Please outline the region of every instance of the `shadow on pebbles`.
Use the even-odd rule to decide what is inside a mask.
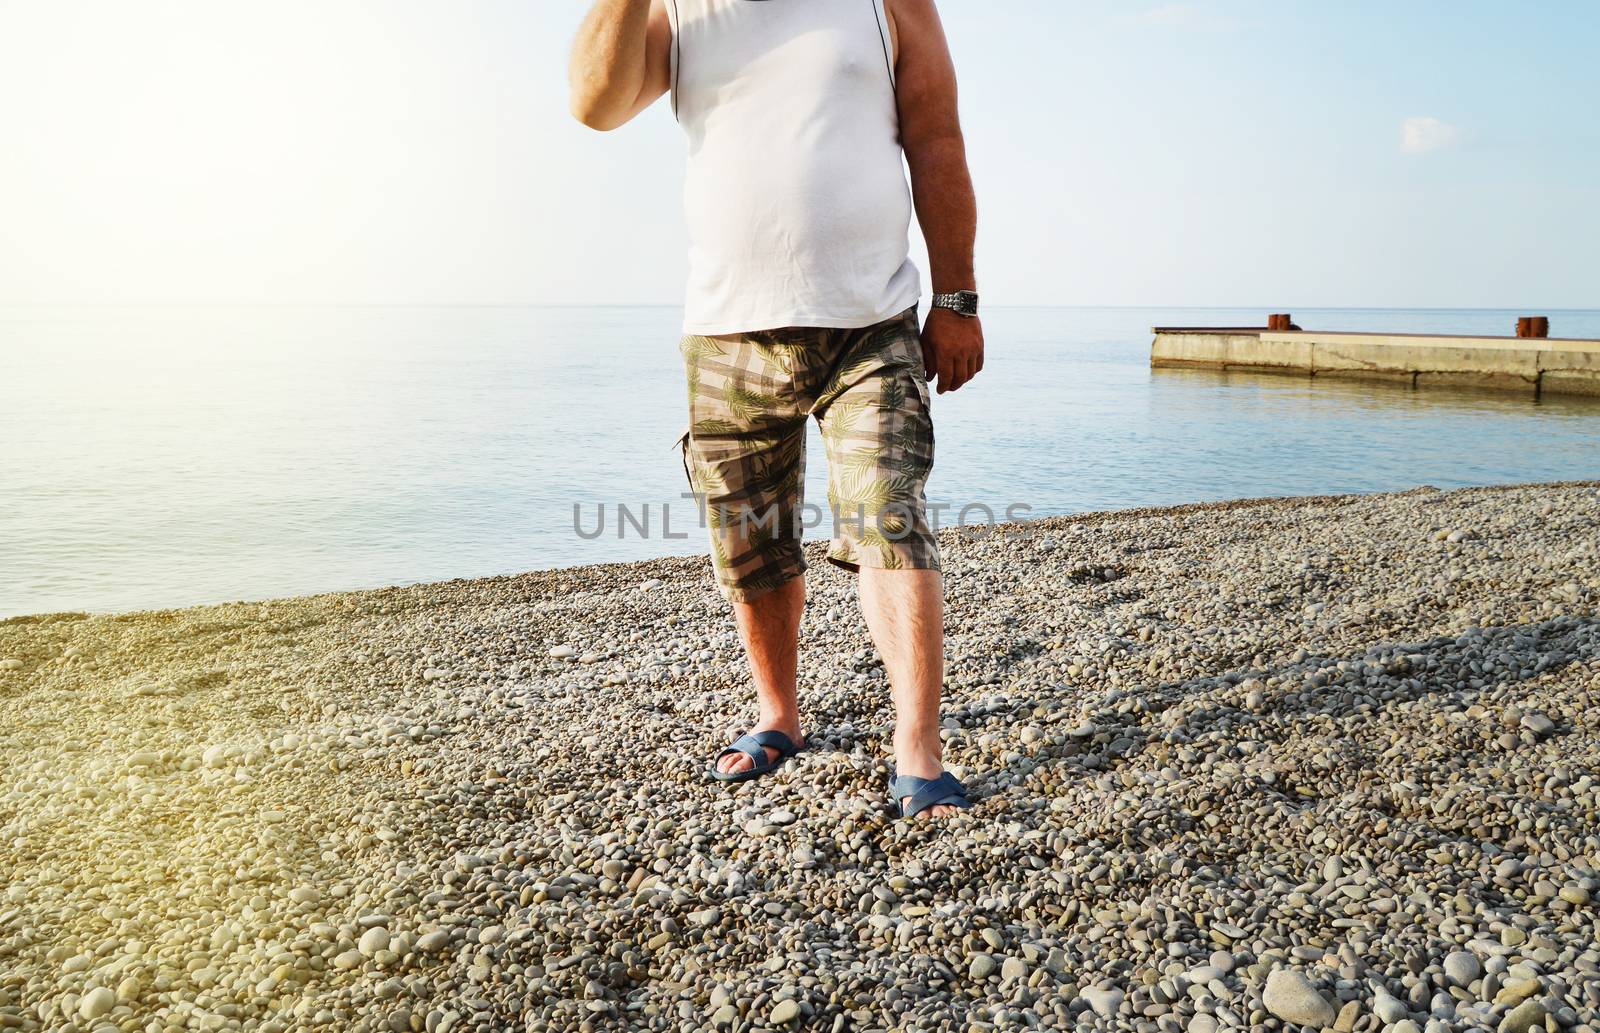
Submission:
[[[1045,520],[985,537],[944,536],[949,602],[946,759],[982,800],[951,822],[892,822],[884,795],[888,692],[845,575],[814,563],[802,661],[810,748],[771,777],[730,789],[704,780],[705,762],[753,711],[728,617],[700,560],[668,560],[258,603],[112,616],[50,615],[0,622],[0,1029],[69,1031],[868,1030],[1418,1031],[1599,1029],[1600,487],[1581,484],[1234,503]]]

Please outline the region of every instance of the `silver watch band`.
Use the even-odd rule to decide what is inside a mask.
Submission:
[[[963,290],[949,293],[934,293],[931,298],[931,307],[949,309],[962,316],[973,317],[977,316],[978,296],[977,292]]]

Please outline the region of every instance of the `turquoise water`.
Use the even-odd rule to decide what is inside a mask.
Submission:
[[[55,610],[127,610],[497,574],[539,568],[705,551],[672,444],[685,423],[674,308],[395,308],[166,308],[0,311],[0,616]],[[1600,477],[1600,402],[1262,376],[1148,369],[1149,326],[1260,323],[1265,309],[1013,309],[987,312],[988,368],[968,389],[936,398],[937,459],[929,496],[948,507],[1022,505],[1041,515],[1216,499]],[[1294,310],[1297,323],[1312,328],[1505,334],[1517,311]],[[1600,312],[1549,312],[1556,336],[1600,336]],[[651,509],[650,536],[616,534],[615,505]],[[814,434],[807,490],[821,501],[825,466]],[[585,539],[574,528],[575,503],[585,532],[595,530],[597,506],[607,506],[605,534]],[[661,504],[671,509],[673,539],[661,537]]]

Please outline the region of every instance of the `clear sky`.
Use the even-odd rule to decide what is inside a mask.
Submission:
[[[664,103],[612,135],[590,133],[566,115],[564,55],[584,5],[566,0],[0,0],[0,304],[157,303],[678,303],[683,273],[682,140]],[[1514,3],[1471,0],[1339,1],[944,0],[980,207],[979,275],[990,304],[1501,306],[1534,309],[1600,306],[1600,3],[1584,0]]]

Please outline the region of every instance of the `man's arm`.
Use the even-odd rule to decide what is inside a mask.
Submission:
[[[669,87],[671,29],[661,0],[597,0],[583,21],[573,45],[569,69],[570,105],[573,116],[591,128],[609,131],[627,122],[665,93]]]
[[[887,5],[897,46],[896,75],[901,141],[906,155],[917,216],[928,247],[932,285],[935,294],[976,289],[973,259],[976,224],[976,205],[959,121],[955,72],[934,0],[891,0]],[[937,308],[931,309],[921,338],[930,378],[936,375],[939,393],[959,388],[983,368],[983,335],[980,321]]]

